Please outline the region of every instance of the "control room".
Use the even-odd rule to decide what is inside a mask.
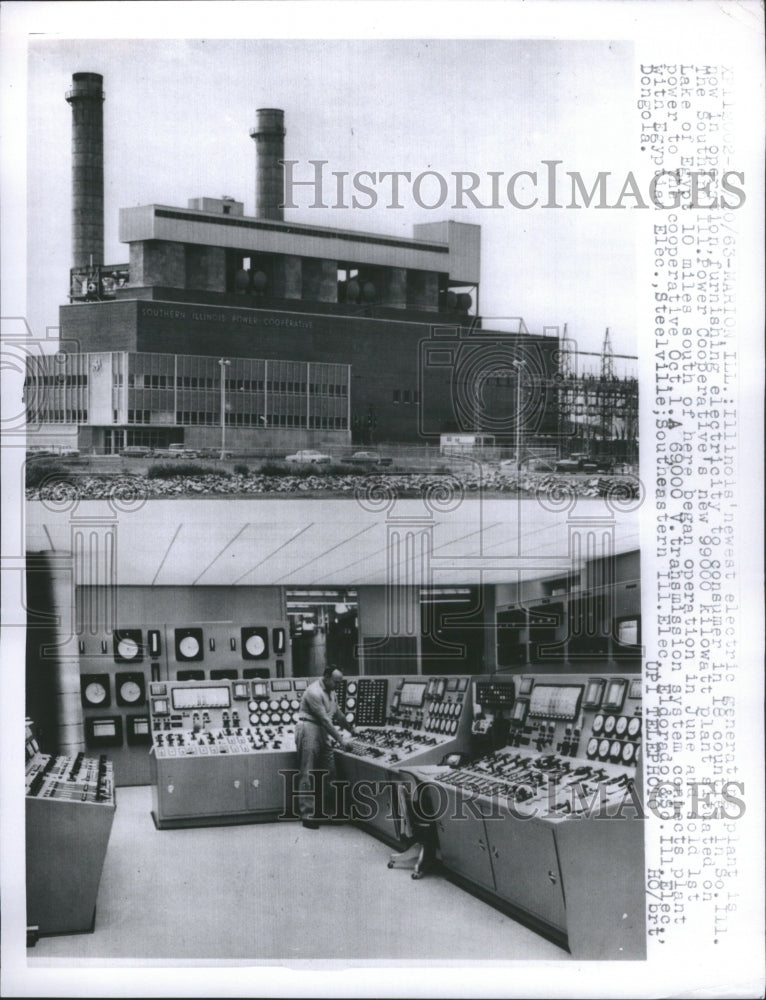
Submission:
[[[509,540],[506,521],[477,506],[447,518],[381,518],[356,504],[344,523],[325,517],[322,535],[311,531],[318,503],[274,505],[266,523],[253,524],[234,501],[227,522],[204,516],[216,508],[198,500],[194,524],[138,509],[119,523],[50,515],[28,527],[27,808],[27,925],[29,959],[67,958],[356,959],[636,959],[645,955],[643,824],[637,819],[642,731],[640,558],[636,525],[628,519],[560,520],[526,504],[516,537]],[[312,690],[326,700],[333,722],[322,735],[329,765],[303,785],[302,729],[312,732]],[[191,928],[183,915],[204,900],[215,907],[216,921]],[[484,550],[476,557],[474,520],[481,517]],[[306,907],[306,921],[295,920],[295,906]],[[328,916],[313,930],[312,911]],[[434,917],[449,908],[449,927]]]

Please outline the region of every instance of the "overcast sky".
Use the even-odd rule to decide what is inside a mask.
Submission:
[[[248,134],[259,106],[285,109],[286,153],[306,175],[310,159],[329,160],[326,170],[435,172],[472,171],[482,176],[479,198],[489,200],[489,172],[539,171],[538,193],[544,201],[542,160],[561,160],[560,171],[580,171],[589,188],[598,170],[612,171],[621,181],[638,155],[631,44],[600,41],[141,40],[40,40],[29,46],[28,187],[29,312],[34,329],[57,323],[57,306],[65,299],[71,256],[71,111],[64,98],[74,71],[98,72],[104,76],[106,263],[128,261],[127,246],[118,242],[118,208],[151,203],[186,206],[188,198],[226,194],[244,202],[246,215],[254,212],[254,144]],[[502,209],[421,209],[407,196],[400,211],[386,207],[388,187],[381,186],[378,206],[370,210],[309,208],[308,194],[298,196],[299,208],[285,212],[285,219],[409,237],[413,223],[451,218],[482,225],[481,313],[486,317],[522,316],[531,332],[567,323],[569,335],[585,350],[599,351],[608,325],[615,353],[636,354],[633,211],[515,209],[501,196]],[[568,181],[559,200],[569,203]]]

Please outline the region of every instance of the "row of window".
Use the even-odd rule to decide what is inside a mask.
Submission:
[[[174,389],[220,389],[220,381],[211,377],[193,376],[148,375],[128,374],[128,384],[129,388]],[[232,379],[226,381],[226,392],[257,393],[268,392],[306,395],[308,383],[288,380],[256,379]],[[309,383],[308,388],[309,394],[342,397],[348,397],[348,385],[332,383]],[[114,374],[113,379],[113,387],[121,387],[123,383],[123,374]]]
[[[41,387],[86,387],[88,384],[88,378],[87,374],[70,374],[61,373],[57,374],[50,374],[27,376],[24,381],[24,388],[32,386]]]
[[[416,405],[420,405],[420,393],[416,390],[402,389],[404,390],[394,389],[392,399],[393,403],[398,404],[398,403],[409,404],[413,403]]]
[[[257,427],[281,427],[339,429],[347,429],[348,424],[346,416],[317,414],[308,418],[304,415],[296,414],[273,414],[229,413],[226,418],[226,426]],[[208,411],[176,411],[176,425],[185,426],[199,425],[212,426],[220,426],[220,413]],[[151,410],[128,410],[128,424],[150,424]],[[118,412],[114,411],[115,422],[119,421]]]
[[[318,415],[309,418],[308,427],[316,429],[340,429],[344,430],[348,428],[348,422],[346,417],[341,417],[337,416],[333,417],[324,415]],[[290,426],[289,423],[285,426]],[[284,424],[279,425],[284,427]]]
[[[29,422],[34,424],[38,422],[51,423],[86,423],[88,419],[88,411],[81,409],[40,409],[40,410],[29,410]]]

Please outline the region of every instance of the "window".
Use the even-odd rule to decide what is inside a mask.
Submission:
[[[410,403],[410,390],[406,389],[402,393],[402,401],[405,405]]]
[[[398,404],[400,401],[400,392],[398,389],[394,389],[393,392],[393,403]]]

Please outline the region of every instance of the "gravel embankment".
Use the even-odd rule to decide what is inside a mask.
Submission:
[[[373,500],[388,497],[411,498],[432,498],[435,504],[453,502],[462,496],[485,496],[520,495],[563,502],[569,498],[608,496],[621,503],[639,498],[640,487],[636,477],[607,475],[580,476],[533,473],[523,474],[490,471],[481,476],[475,473],[393,473],[293,476],[269,476],[256,473],[225,475],[221,474],[187,475],[163,479],[120,473],[109,476],[56,473],[35,487],[26,489],[26,499],[61,503],[75,499],[86,500],[111,499],[118,502],[135,503],[143,500],[206,496],[244,497],[248,496],[354,498]]]

